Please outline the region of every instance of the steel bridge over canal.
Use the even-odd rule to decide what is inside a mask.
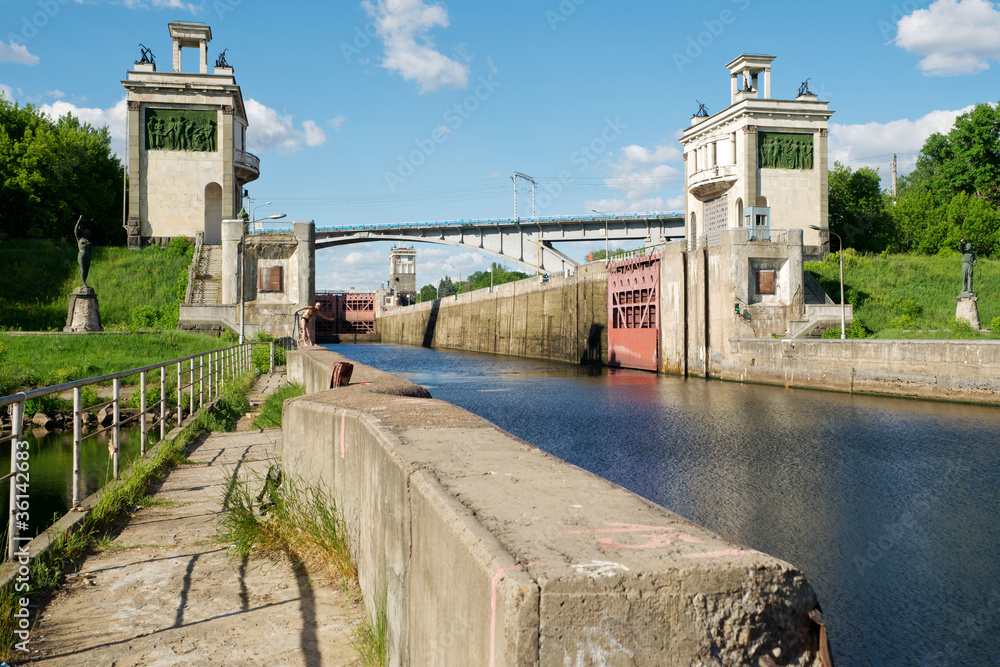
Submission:
[[[316,228],[316,249],[359,243],[386,241],[402,243],[433,243],[474,250],[542,273],[553,273],[576,267],[579,263],[554,247],[564,242],[638,241],[650,247],[684,237],[684,216],[680,213],[641,213],[641,214],[492,219],[376,224]],[[270,233],[270,227],[250,230],[254,234]]]

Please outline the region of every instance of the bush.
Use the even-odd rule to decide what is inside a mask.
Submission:
[[[904,314],[897,317],[890,321],[888,327],[890,329],[912,329],[916,327],[914,320],[909,316]]]
[[[43,413],[51,416],[55,413],[63,410],[72,409],[72,404],[66,401],[61,399],[55,394],[50,395],[28,400],[24,402],[24,416],[29,419],[37,413]]]
[[[846,333],[846,338],[851,339],[862,339],[870,337],[872,333],[864,324],[861,319],[855,316],[850,325],[848,325]],[[839,339],[841,331],[839,327],[834,327],[824,331],[822,335],[822,339]]]
[[[140,305],[131,312],[130,317],[129,326],[131,330],[152,329],[156,327],[161,317],[160,311],[153,306],[145,305]]]
[[[996,331],[1000,330],[1000,316],[999,316],[992,319],[987,327],[992,331]]]
[[[168,243],[166,250],[167,253],[173,256],[183,256],[193,252],[193,246],[187,237],[179,236],[171,239]]]
[[[913,318],[919,317],[923,312],[923,308],[921,304],[915,300],[907,298],[909,299],[903,299],[900,304],[900,310],[904,316],[907,316]]]

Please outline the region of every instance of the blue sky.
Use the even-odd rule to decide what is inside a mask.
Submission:
[[[708,0],[697,3],[583,0],[484,2],[385,0],[271,3],[260,0],[0,0],[0,89],[12,100],[36,105],[57,116],[70,110],[92,124],[109,124],[120,152],[124,133],[124,90],[120,83],[144,44],[152,49],[161,70],[171,67],[168,21],[202,21],[212,26],[211,61],[225,48],[248,106],[250,150],[261,157],[261,178],[248,186],[255,205],[273,202],[257,214],[282,213],[321,225],[512,216],[515,170],[538,180],[538,215],[679,210],[681,204],[683,163],[677,138],[702,101],[713,114],[729,105],[729,81],[725,64],[743,52],[773,54],[772,97],[793,98],[803,79],[833,110],[830,157],[854,166],[873,166],[887,177],[894,151],[905,174],[929,133],[948,130],[956,114],[979,102],[997,103],[1000,50],[1000,4],[982,0],[850,0],[839,4],[754,0]],[[388,277],[387,243],[322,251],[316,267],[319,289],[372,289]],[[489,258],[440,246],[418,247],[418,285],[486,268]],[[530,215],[530,190],[520,182],[519,214]],[[189,50],[185,70],[196,70],[193,50]],[[590,248],[576,247],[569,252],[579,258]]]

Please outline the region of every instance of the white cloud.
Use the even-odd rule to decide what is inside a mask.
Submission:
[[[296,128],[293,117],[289,115],[283,116],[273,109],[251,98],[244,101],[248,119],[247,141],[249,151],[253,153],[264,153],[275,150],[288,154],[301,150],[303,146],[314,147],[322,145],[328,137],[313,120],[303,121],[300,129]]]
[[[124,160],[127,117],[127,109],[126,100],[124,97],[111,107],[106,109],[80,107],[62,100],[49,104],[40,105],[39,109],[55,121],[68,113],[73,115],[82,122],[87,123],[96,128],[108,126],[111,136],[111,149],[119,158]]]
[[[426,5],[422,0],[363,0],[362,6],[370,17],[375,21],[377,33],[384,43],[385,53],[380,66],[401,75],[404,79],[417,81],[421,93],[433,92],[441,88],[465,88],[468,84],[469,68],[437,51],[429,35],[430,30],[436,27],[448,27],[449,19],[447,10],[443,4]]]
[[[303,130],[305,134],[305,142],[308,147],[316,147],[324,144],[327,140],[327,136],[325,132],[317,126],[315,122],[311,120],[303,121]]]
[[[831,123],[829,148],[830,164],[838,161],[852,168],[890,163],[892,154],[898,154],[898,170],[902,175],[914,169],[917,156],[927,138],[934,133],[946,134],[952,127],[957,116],[970,111],[974,107],[970,106],[954,111],[933,111],[916,120],[903,119],[882,123],[873,122],[865,124],[847,125]],[[883,168],[879,174],[884,178],[890,178],[892,173]]]
[[[4,84],[0,84],[0,93],[5,97],[7,101],[13,101],[14,97],[14,92],[12,88]]]
[[[652,150],[642,146],[632,145],[620,149],[621,157],[620,162],[611,164],[612,176],[603,181],[608,187],[625,192],[625,199],[634,200],[647,198],[671,182],[679,179],[682,175],[679,169],[667,163],[681,161],[682,154],[679,148],[672,144],[658,145]]]
[[[989,60],[1000,60],[1000,13],[994,4],[985,0],[937,0],[925,9],[919,9],[899,20],[897,25],[898,31],[894,43],[908,52],[925,57],[918,66],[926,75],[950,75],[975,74],[989,68]]]
[[[321,251],[317,256],[317,288],[323,290],[347,290],[354,288],[359,291],[373,291],[389,278],[389,251],[393,244],[385,242],[376,242],[365,246],[363,250],[349,250],[345,247],[336,247]],[[417,289],[428,284],[436,285],[445,274],[455,279],[466,278],[473,272],[485,270],[496,259],[473,252],[463,252],[459,249],[441,245],[419,243],[415,245],[417,252]]]
[[[346,120],[345,115],[339,115],[329,120],[329,122],[333,127],[335,132],[339,132],[343,125]]]
[[[16,64],[29,65],[37,65],[40,61],[39,57],[29,53],[25,45],[19,45],[12,43],[7,43],[0,41],[0,62],[8,62]]]

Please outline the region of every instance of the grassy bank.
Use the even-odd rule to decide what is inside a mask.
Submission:
[[[846,301],[854,306],[854,314],[874,337],[885,339],[916,338],[951,339],[1000,339],[1000,332],[982,334],[955,323],[956,297],[961,289],[961,259],[959,253],[951,251],[934,256],[899,254],[865,255],[848,248],[844,254],[844,277]],[[978,304],[982,327],[1000,330],[1000,260],[978,259],[982,274],[981,280],[977,267],[975,288],[980,297]],[[830,253],[824,262],[809,262],[804,266],[838,304],[840,292],[838,254]]]
[[[227,346],[232,344],[213,337],[178,331],[159,333],[104,336],[97,335],[85,336],[14,336],[0,334],[0,396],[5,396],[21,389],[47,386],[141,367]],[[138,382],[137,376],[124,382]]]
[[[178,319],[178,307],[184,296],[193,247],[183,239],[174,241],[169,248],[149,247],[139,251],[110,247],[94,247],[88,284],[97,291],[104,328],[111,330],[127,330],[131,328],[176,328]],[[80,285],[76,244],[53,241],[5,241],[0,247],[0,263],[7,279],[0,281],[0,330],[37,331],[59,331],[66,324],[69,293]]]
[[[61,586],[67,572],[76,568],[82,558],[119,530],[129,518],[129,508],[150,504],[146,494],[174,467],[188,462],[185,455],[187,447],[202,434],[215,430],[232,431],[237,420],[249,407],[246,395],[257,377],[252,371],[229,383],[213,407],[200,413],[190,425],[174,440],[161,443],[150,456],[137,462],[125,471],[119,480],[103,490],[96,505],[75,531],[61,535],[49,549],[32,563],[28,596],[37,604],[38,596],[50,593]],[[26,596],[9,587],[0,592],[0,659],[11,662],[20,656],[13,651],[16,643],[14,611],[17,607],[17,598]]]

